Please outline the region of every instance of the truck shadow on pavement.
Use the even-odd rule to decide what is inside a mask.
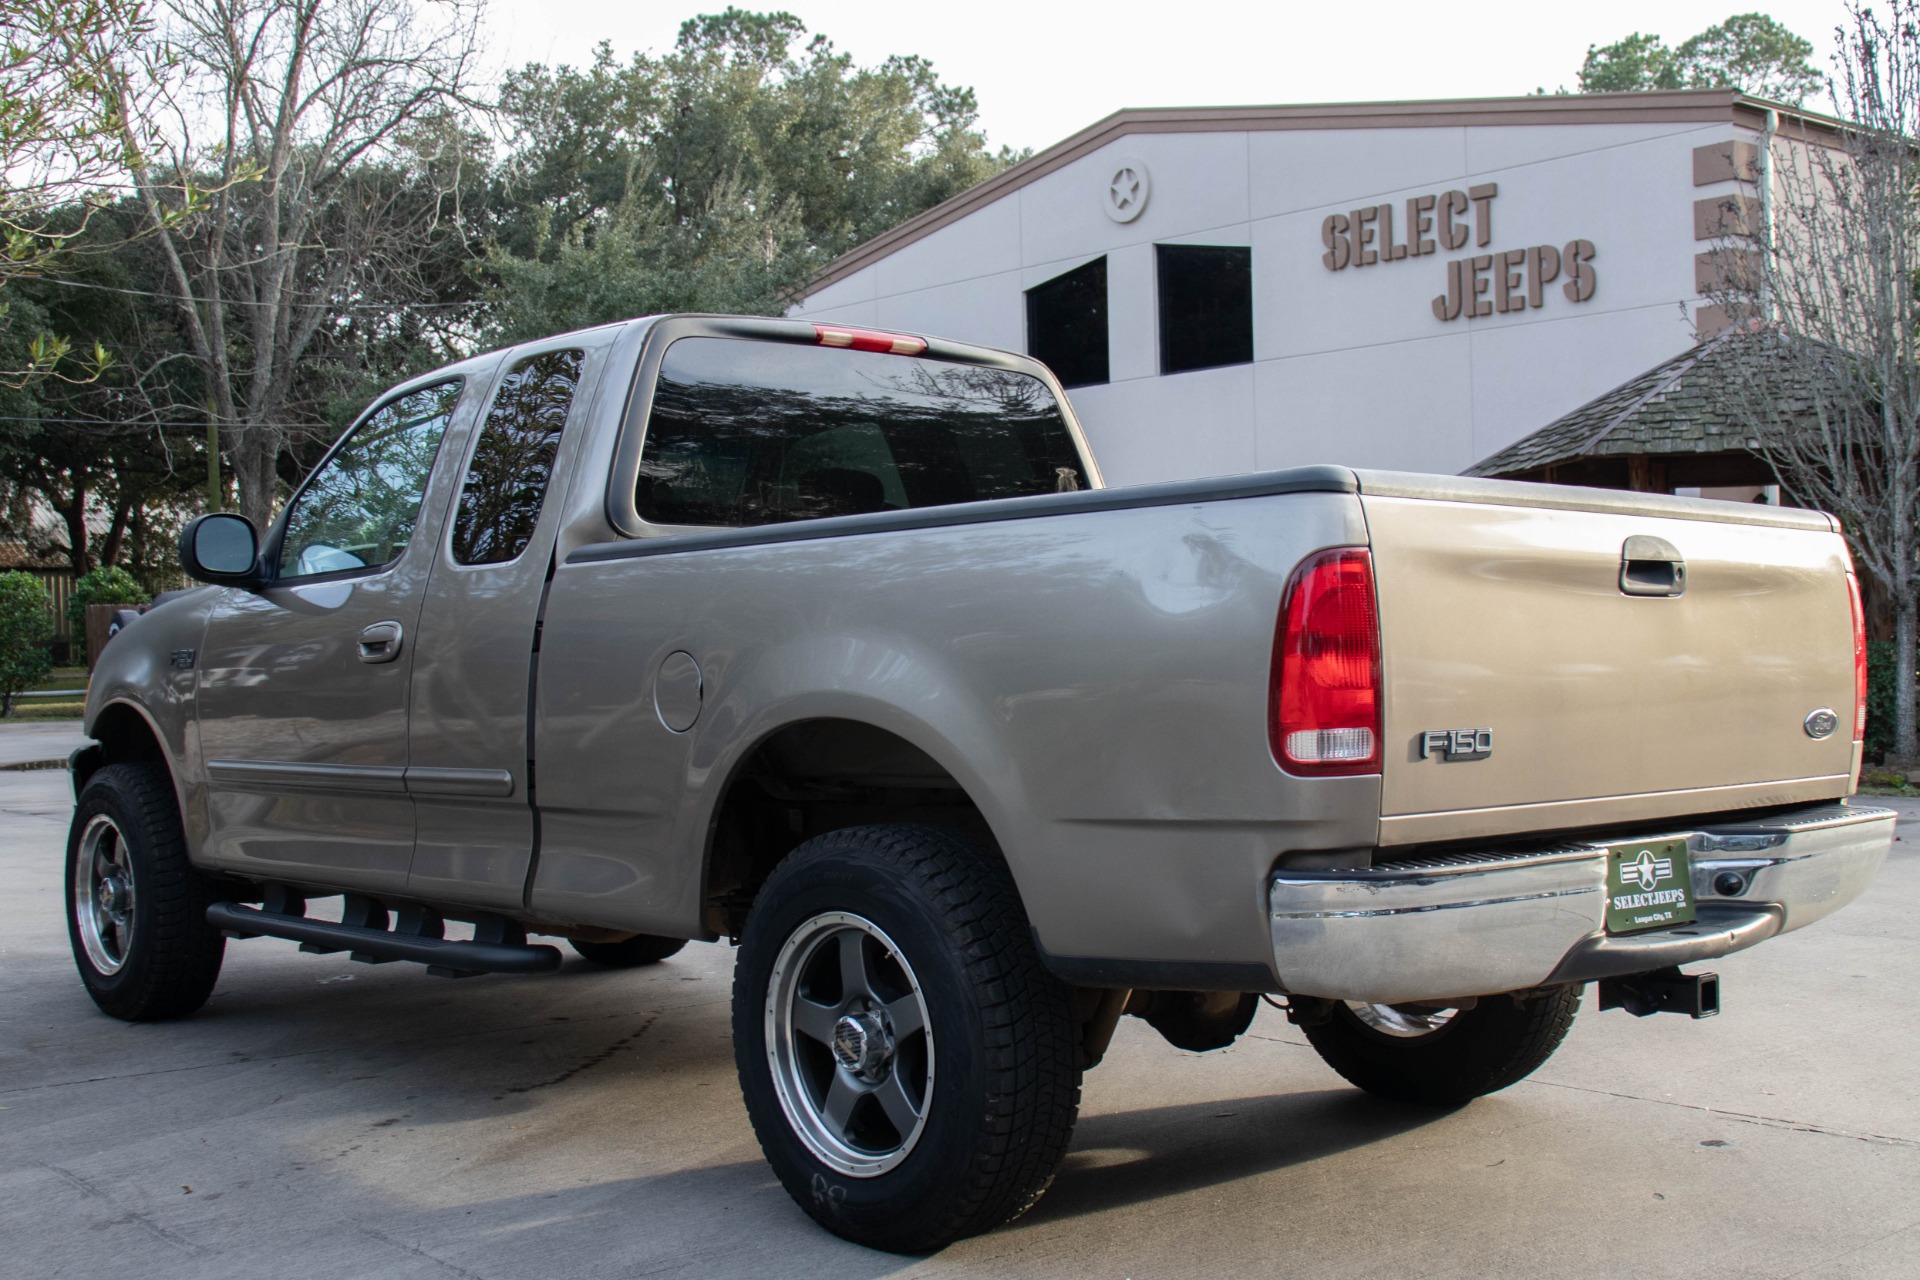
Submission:
[[[1398,1136],[1445,1117],[1449,1111],[1384,1102],[1348,1088],[1226,1099],[1081,1117],[1072,1146],[1051,1189],[1024,1221],[1040,1224],[1168,1197],[1308,1163]]]

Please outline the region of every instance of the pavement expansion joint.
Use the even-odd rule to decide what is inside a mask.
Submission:
[[[468,1280],[488,1280],[484,1276],[441,1258],[430,1252],[396,1239],[372,1228],[360,1227],[360,1233],[407,1254],[434,1264],[452,1275]]]
[[[1920,1140],[1892,1135],[1858,1132],[1786,1118],[1741,1112],[1670,1099],[1655,1098],[1624,1092],[1598,1089],[1546,1080],[1534,1079],[1529,1084],[1695,1111],[1740,1122],[1789,1131],[1811,1133],[1879,1145],[1920,1149]]]

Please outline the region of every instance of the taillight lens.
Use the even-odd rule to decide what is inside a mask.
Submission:
[[[1320,776],[1378,772],[1381,760],[1381,675],[1379,630],[1370,552],[1363,548],[1342,548],[1322,552],[1301,563],[1289,580],[1281,608],[1270,677],[1270,742],[1276,761],[1290,773]]]
[[[1852,620],[1856,687],[1856,711],[1854,725],[1853,742],[1864,742],[1867,716],[1868,676],[1867,645],[1863,604],[1858,579],[1850,569],[1847,575]]]

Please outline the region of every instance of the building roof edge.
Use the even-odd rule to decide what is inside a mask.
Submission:
[[[1622,123],[1726,123],[1759,128],[1768,109],[1824,133],[1840,124],[1836,120],[1725,88],[1518,97],[1253,106],[1130,108],[1117,111],[1023,161],[845,252],[809,280],[798,297],[802,300],[1027,185],[1120,138],[1137,134],[1335,129]]]

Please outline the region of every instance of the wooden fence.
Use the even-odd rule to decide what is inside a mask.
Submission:
[[[39,578],[48,593],[51,603],[53,637],[57,641],[73,642],[68,607],[76,581],[76,576],[70,568],[53,568],[27,567],[20,570]]]

